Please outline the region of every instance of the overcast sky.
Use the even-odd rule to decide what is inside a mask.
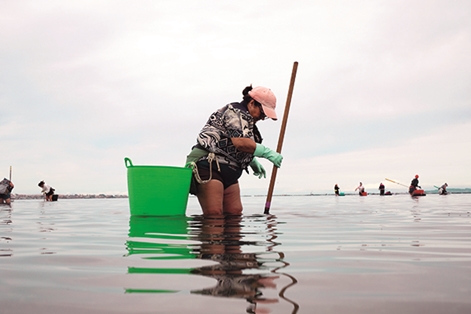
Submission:
[[[0,175],[8,178],[10,165],[16,193],[39,193],[38,181],[44,180],[55,188],[57,193],[127,193],[125,157],[130,157],[135,165],[161,165],[182,166],[197,135],[211,113],[227,103],[241,100],[243,88],[250,84],[270,87],[277,97],[278,121],[269,120],[258,123],[266,146],[276,149],[293,63],[299,64],[282,154],[284,159],[277,176],[274,194],[332,192],[335,182],[346,192],[351,192],[362,181],[369,192],[376,192],[380,182],[386,183],[386,190],[401,191],[406,189],[384,180],[389,178],[408,185],[415,174],[419,174],[422,187],[428,188],[448,182],[449,187],[471,187],[471,1],[461,1],[348,1],[204,1],[0,1]],[[240,181],[243,194],[267,193],[269,182],[244,173]],[[262,159],[263,166],[271,173],[271,163]]]

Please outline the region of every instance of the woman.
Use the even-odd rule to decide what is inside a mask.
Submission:
[[[359,184],[359,186],[354,190],[356,191],[358,190],[359,191],[359,195],[362,196],[363,196],[364,191],[364,187],[361,181]]]
[[[38,182],[38,186],[42,188],[41,193],[43,193],[45,196],[45,201],[52,201],[55,189],[50,186],[43,181]]]
[[[384,195],[385,191],[385,187],[384,184],[380,183],[379,187],[380,195]]]
[[[11,203],[11,192],[14,187],[14,183],[9,180],[5,178],[1,181],[0,182],[0,204],[5,204],[10,205]]]
[[[411,182],[411,184],[409,188],[409,192],[410,194],[414,193],[415,190],[417,190],[417,188],[422,188],[419,185],[419,179],[418,181],[419,175],[416,174],[414,178]]]
[[[262,137],[256,126],[256,122],[269,118],[277,120],[276,111],[276,98],[272,91],[265,87],[256,87],[248,86],[243,91],[243,100],[239,103],[231,103],[221,108],[212,114],[198,136],[197,143],[187,157],[187,166],[193,167],[193,180],[190,192],[196,195],[205,216],[242,215],[242,205],[238,180],[244,170],[250,166],[254,172],[259,178],[267,176],[265,170],[254,156],[269,159],[276,167],[280,167],[283,157],[278,153],[262,145]]]
[[[438,193],[439,191],[439,195],[446,195],[448,194],[447,189],[448,185],[449,184],[445,183],[439,188]]]

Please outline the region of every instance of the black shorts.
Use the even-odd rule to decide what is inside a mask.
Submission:
[[[5,194],[0,194],[0,199],[6,200],[11,198],[11,194],[9,193]]]
[[[50,190],[47,194],[46,192],[46,196],[50,196],[55,194],[54,193],[55,189],[51,188],[50,189]]]
[[[217,163],[213,160],[212,169],[212,179],[222,182],[225,189],[234,184],[238,183],[238,180],[242,174],[242,170],[243,169],[226,164],[220,163],[219,167],[221,171],[218,171]],[[196,163],[199,175],[202,180],[208,180],[210,176],[210,171],[209,164],[207,160],[201,160]],[[198,182],[196,180],[193,173],[192,181],[190,189],[190,194],[196,195]]]

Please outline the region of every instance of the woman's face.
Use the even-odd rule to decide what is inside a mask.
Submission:
[[[248,110],[251,115],[254,119],[255,123],[256,122],[260,120],[264,120],[266,117],[266,116],[263,111],[262,106],[258,106],[256,105],[254,100],[251,100],[248,105]]]

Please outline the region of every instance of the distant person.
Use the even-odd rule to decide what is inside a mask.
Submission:
[[[38,182],[38,186],[42,188],[41,193],[43,193],[45,196],[45,201],[52,201],[55,189],[50,186],[43,181]]]
[[[338,184],[335,184],[334,189],[336,197],[337,196],[339,196],[339,188]]]
[[[359,191],[359,195],[362,196],[363,196],[364,191],[364,187],[361,181],[359,184],[359,186],[354,190],[356,191],[358,190]]]
[[[380,195],[384,195],[385,193],[385,186],[382,184],[384,183],[380,183],[379,187]]]
[[[440,195],[444,195],[448,194],[447,190],[448,184],[446,183],[444,183],[439,189],[438,191]]]
[[[419,179],[418,181],[419,175],[416,174],[414,178],[411,182],[411,184],[409,188],[409,193],[411,194],[416,190],[418,189],[416,188],[422,188],[419,185]]]
[[[5,204],[10,205],[11,203],[11,192],[14,187],[14,184],[9,180],[5,178],[1,181],[0,182],[0,204]]]

